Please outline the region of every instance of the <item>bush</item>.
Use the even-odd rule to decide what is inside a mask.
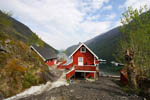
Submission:
[[[29,88],[29,87],[33,85],[28,82],[29,81],[24,81],[23,79],[22,83],[24,88]]]
[[[30,86],[35,85],[37,84],[37,80],[39,80],[34,76],[36,75],[33,75],[31,71],[27,72],[26,71],[24,78],[23,85],[25,88],[29,88]]]
[[[26,69],[23,65],[22,67],[20,63],[22,61],[18,60],[20,59],[15,58],[11,59],[8,63],[6,68],[7,70],[7,71],[11,72],[15,74],[16,72],[20,72],[23,73],[27,70]]]

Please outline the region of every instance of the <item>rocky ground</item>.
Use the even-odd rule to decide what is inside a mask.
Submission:
[[[138,95],[130,95],[122,91],[118,85],[113,81],[111,80],[113,79],[103,78],[102,77],[97,80],[98,81],[92,82],[91,82],[83,80],[79,80],[68,86],[63,86],[56,88],[54,88],[48,91],[46,91],[42,93],[37,95],[33,95],[28,97],[19,99],[20,100],[142,100],[142,98],[137,96]]]

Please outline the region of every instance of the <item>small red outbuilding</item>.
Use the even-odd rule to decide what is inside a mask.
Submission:
[[[42,47],[37,45],[33,45],[29,47],[40,56],[48,66],[52,66],[56,64],[57,58],[57,51],[56,51],[51,48],[47,46],[45,48],[44,46]]]

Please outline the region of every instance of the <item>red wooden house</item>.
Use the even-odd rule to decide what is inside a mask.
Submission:
[[[61,66],[58,67],[63,68],[67,69],[66,70],[66,79],[68,79],[72,77],[76,77],[74,78],[80,77],[87,78],[85,77],[89,78],[88,77],[96,78],[96,76],[99,71],[98,66],[99,62],[98,59],[99,59],[97,55],[91,50],[83,43],[80,43],[78,47],[76,49],[69,57],[71,60],[66,62],[67,63]]]

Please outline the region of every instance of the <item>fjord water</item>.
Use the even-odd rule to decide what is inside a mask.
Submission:
[[[122,68],[122,66],[116,66],[110,63],[100,63],[99,66],[100,71],[100,75],[115,75],[119,76],[120,75],[120,71]]]

